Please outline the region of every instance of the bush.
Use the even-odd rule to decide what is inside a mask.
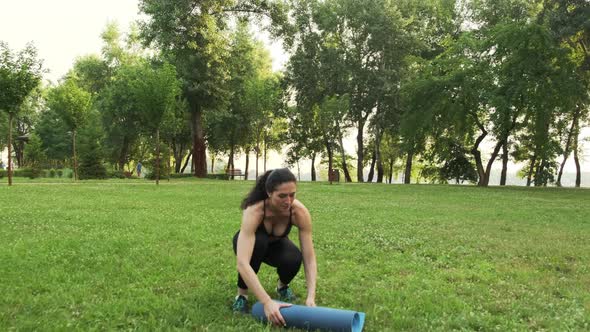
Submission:
[[[20,168],[22,169],[18,169],[13,172],[14,177],[29,177],[27,178],[33,179],[38,178],[42,176],[43,170],[38,168]]]
[[[52,170],[51,168],[48,172],[48,177],[51,178],[55,178],[56,176],[56,170],[52,168]]]
[[[7,171],[3,169],[0,169],[0,179],[1,179],[5,176],[7,176]]]
[[[118,170],[112,170],[114,171],[109,171],[107,176],[110,178],[121,179],[130,178],[126,175],[131,172],[126,172]]]
[[[83,155],[82,154],[79,170],[79,179],[83,180],[86,179],[107,179],[107,172],[105,166],[104,166],[100,157],[100,153],[94,150]]]
[[[150,171],[145,172],[145,174],[144,178],[148,180],[156,180],[156,173],[154,170],[153,173],[150,169]],[[160,176],[160,180],[164,179],[163,178],[161,173]]]
[[[30,169],[30,171],[29,178],[32,179],[39,178],[43,176],[45,171],[40,168],[34,167]]]
[[[108,172],[108,176],[109,178],[118,179],[131,179],[133,176],[133,172],[123,171],[110,171]]]
[[[187,173],[172,173],[174,174],[170,174],[170,178],[172,179],[185,178],[189,178],[193,177],[193,174]]]
[[[227,174],[222,173],[220,174],[207,174],[206,178],[209,179],[230,180],[229,179],[229,175]]]
[[[62,169],[58,169],[56,172],[57,175],[60,179],[63,175],[63,171]]]

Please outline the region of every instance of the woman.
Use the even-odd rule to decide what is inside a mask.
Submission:
[[[264,305],[264,311],[268,321],[278,325],[286,325],[279,308],[291,305],[274,302],[262,286],[257,276],[258,271],[262,262],[277,268],[279,274],[277,289],[279,300],[289,302],[295,299],[289,284],[298,272],[303,260],[307,287],[307,297],[305,302],[306,306],[315,306],[315,294],[317,271],[316,259],[312,241],[312,231],[311,218],[308,210],[301,202],[295,199],[296,189],[296,178],[287,168],[271,170],[257,179],[255,186],[243,201],[241,207],[243,211],[241,227],[233,239],[233,247],[237,257],[238,281],[238,292],[232,310],[239,312],[246,312],[248,288],[252,290],[257,299]],[[300,251],[288,237],[290,231],[293,225],[299,229]]]

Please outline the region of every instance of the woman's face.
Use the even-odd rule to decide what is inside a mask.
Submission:
[[[275,191],[269,194],[270,202],[273,207],[277,210],[284,212],[288,212],[292,205],[295,198],[296,190],[296,182],[287,182],[278,186]]]

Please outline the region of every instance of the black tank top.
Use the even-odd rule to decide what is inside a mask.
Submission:
[[[290,208],[289,215],[289,220],[288,225],[285,231],[282,235],[278,236],[277,236],[273,234],[269,234],[266,230],[264,223],[266,211],[266,198],[264,201],[263,213],[263,217],[260,225],[257,230],[261,230],[263,231],[269,235],[269,237],[276,239],[284,238],[288,236],[291,230],[292,226],[292,207]]]

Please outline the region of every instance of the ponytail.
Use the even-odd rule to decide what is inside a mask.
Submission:
[[[296,182],[296,178],[290,170],[286,168],[270,170],[259,176],[255,184],[255,185],[242,202],[241,209],[245,209],[250,206],[269,197],[267,193],[275,191],[278,186],[287,182]]]

